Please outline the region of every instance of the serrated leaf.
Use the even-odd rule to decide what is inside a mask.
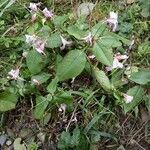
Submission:
[[[44,65],[44,59],[42,58],[46,56],[43,56],[36,51],[35,50],[31,50],[30,52],[29,50],[26,60],[27,66],[31,73],[33,74],[37,74],[38,73],[43,69]]]
[[[122,106],[124,106],[124,109],[125,113],[126,113],[132,110],[143,100],[144,90],[142,87],[138,86],[134,86],[134,87],[128,90],[127,95],[133,96],[133,100],[129,103],[126,103]]]
[[[51,48],[56,48],[61,46],[62,42],[60,36],[60,34],[59,33],[55,33],[53,34],[48,38],[46,44],[47,42],[46,47]]]
[[[110,48],[108,48],[100,44],[98,40],[97,42],[94,43],[93,52],[97,59],[97,60],[106,65],[111,66],[112,66],[113,60],[113,56],[112,49]]]
[[[111,89],[111,85],[109,79],[103,71],[98,69],[99,68],[94,68],[94,73],[97,80],[100,84],[104,90],[109,91]]]
[[[6,91],[1,93],[0,94],[0,111],[7,111],[15,108],[17,101],[18,97],[14,94]]]
[[[69,51],[65,57],[63,59],[58,65],[56,72],[56,76],[58,77],[59,81],[61,81],[75,77],[79,75],[83,70],[85,66],[86,61],[86,57],[85,53],[79,50],[71,50],[73,51]]]
[[[42,96],[38,96],[36,99],[36,104],[33,114],[36,119],[42,119],[44,114],[45,110],[47,107],[49,103],[49,102],[46,98]]]
[[[132,73],[129,79],[134,82],[140,84],[146,84],[150,82],[150,71],[146,70],[148,71],[144,70],[140,70],[140,71]]]

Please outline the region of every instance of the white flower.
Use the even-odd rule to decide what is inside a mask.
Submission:
[[[53,16],[53,15],[52,11],[50,11],[46,8],[42,11],[44,15],[46,18],[52,18]]]
[[[62,112],[62,111],[65,112],[67,105],[65,104],[61,104],[59,108],[59,111]]]
[[[93,39],[92,34],[90,31],[89,34],[85,37],[81,39],[84,40],[91,45],[92,45],[92,37]]]
[[[113,62],[113,64],[112,69],[117,68],[123,68],[123,63],[119,62],[120,60],[124,60],[128,59],[128,56],[126,55],[116,54],[118,55],[115,55]]]
[[[66,45],[70,45],[72,42],[73,41],[68,41],[61,36],[59,37],[61,37],[62,45],[60,48],[62,50],[64,50],[66,46]]]
[[[32,79],[33,83],[36,85],[40,85],[40,82],[36,79]]]
[[[123,93],[124,98],[125,102],[125,103],[129,103],[133,100],[133,96],[131,96],[127,94]]]
[[[115,32],[117,28],[118,24],[118,13],[112,12],[110,12],[109,17],[106,21],[112,29],[113,32]]]
[[[88,58],[90,59],[94,59],[95,57],[95,55],[89,55]]]
[[[36,39],[35,35],[25,35],[26,39],[26,43],[31,44],[33,44],[34,43]]]
[[[36,50],[36,51],[45,55],[44,51],[45,45],[46,43],[38,37],[37,37],[34,35],[25,35],[26,37],[26,41],[27,43],[32,45]]]
[[[28,52],[24,52],[23,51],[22,56],[26,58],[28,54]]]
[[[10,75],[11,77],[11,78],[16,80],[19,76],[19,72],[20,70],[18,68],[14,70],[13,68],[10,72],[8,72],[9,77]]]
[[[30,11],[36,12],[38,10],[37,5],[39,4],[34,3],[30,3],[29,8],[32,10]]]

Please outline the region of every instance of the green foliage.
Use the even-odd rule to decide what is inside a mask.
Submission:
[[[93,52],[97,59],[97,60],[106,65],[111,66],[112,66],[113,60],[113,56],[112,49],[107,47],[106,45],[101,45],[100,41],[101,43],[100,39],[99,41],[95,42],[93,49]]]
[[[81,138],[80,133],[80,129],[76,127],[73,131],[72,135],[68,132],[63,131],[61,134],[60,139],[58,143],[58,149],[62,150],[62,149],[77,148],[79,146],[80,138]]]
[[[18,98],[16,94],[11,93],[7,91],[0,93],[0,111],[7,111],[15,108]]]
[[[132,81],[133,81],[139,84],[146,84],[150,82],[150,71],[146,70],[140,70],[140,71],[132,73],[129,79]]]
[[[144,92],[143,88],[139,86],[134,86],[134,87],[128,90],[127,94],[134,97],[133,98],[133,99],[130,103],[124,104],[124,109],[125,113],[126,113],[132,110],[141,102],[142,102],[143,98]]]
[[[95,76],[97,80],[100,84],[104,90],[108,91],[111,90],[111,85],[109,79],[104,72],[98,69],[99,68],[94,68],[94,70]]]
[[[39,95],[36,99],[36,103],[34,111],[34,114],[33,114],[36,119],[42,119],[46,108],[48,106],[49,102],[47,99],[47,98],[40,96]]]
[[[73,50],[69,52],[58,65],[57,67],[56,76],[58,77],[59,81],[61,81],[75,77],[80,74],[83,70],[85,66],[86,61],[86,57],[84,53],[85,52],[83,52],[79,50]]]
[[[28,118],[37,119],[38,129],[46,131],[46,140],[50,138],[54,143],[58,143],[58,149],[70,150],[71,149],[78,150],[99,149],[99,145],[107,144],[102,141],[106,139],[108,144],[115,142],[115,145],[122,143],[120,137],[116,139],[115,133],[119,133],[122,128],[119,121],[122,116],[127,115],[135,110],[137,116],[138,106],[142,103],[146,110],[150,111],[149,90],[150,77],[149,66],[149,56],[150,52],[149,43],[147,35],[148,31],[148,19],[149,14],[148,10],[149,4],[149,0],[139,0],[130,4],[126,5],[126,2],[109,1],[93,3],[80,3],[65,0],[63,1],[58,0],[42,1],[42,3],[37,5],[37,11],[31,11],[29,7],[31,1],[27,0],[15,1],[2,0],[0,4],[0,14],[1,18],[0,25],[0,46],[1,48],[0,53],[1,57],[0,64],[0,93],[0,118],[2,121],[6,111],[19,108],[19,112],[23,110],[24,115],[24,109],[30,109],[34,116]],[[112,32],[113,23],[108,23],[109,11],[114,9],[118,14],[118,26],[116,32]],[[53,13],[53,17],[45,18],[43,11],[44,7],[51,8]],[[21,149],[24,145],[19,137],[14,143],[14,149]],[[40,42],[44,42],[44,50],[40,53],[34,48],[37,41],[37,46],[40,50]],[[122,99],[125,94],[129,96],[133,96],[133,100],[128,103]],[[28,149],[39,149],[37,142],[27,145]],[[12,75],[16,68],[20,70],[17,78]],[[122,67],[114,67],[116,62],[116,64],[122,63]],[[127,55],[126,59],[118,58],[121,55]],[[71,9],[74,4],[79,8]],[[25,39],[28,34],[32,37]],[[36,12],[36,18],[32,15]],[[13,111],[9,113],[13,115]],[[118,62],[114,61],[116,58]],[[64,47],[63,51],[61,46]]]
[[[55,48],[60,47],[62,43],[61,40],[59,33],[55,32],[57,33],[52,34],[49,38],[48,36],[47,43],[47,47],[50,48]]]
[[[30,51],[29,52],[26,59],[27,64],[28,68],[32,74],[37,74],[38,73],[43,69],[45,61],[44,63],[44,56],[40,55],[37,51],[33,50],[32,50]]]

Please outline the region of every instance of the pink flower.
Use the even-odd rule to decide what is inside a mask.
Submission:
[[[36,20],[36,18],[37,14],[35,14],[37,13],[33,14],[31,19],[32,23]]]
[[[38,39],[34,42],[36,43],[33,43],[33,47],[37,50],[36,51],[45,55],[44,50],[45,46],[45,42],[40,39]]]
[[[20,70],[18,68],[14,70],[13,68],[10,72],[8,72],[9,77],[10,75],[11,77],[11,79],[15,79],[16,80],[19,76],[19,72]]]
[[[26,42],[31,45],[34,47],[32,48],[35,48],[37,52],[41,53],[45,55],[44,51],[45,45],[46,43],[38,37],[34,35],[25,35],[26,37]]]
[[[118,54],[114,57],[119,60],[123,60],[128,59],[128,56],[126,55],[122,55]]]
[[[30,8],[32,12],[36,12],[38,10],[37,6],[39,5],[35,3],[30,3],[29,8]]]
[[[26,43],[31,44],[33,44],[34,43],[36,39],[35,35],[25,35],[26,39]]]
[[[60,48],[62,50],[64,50],[67,44],[68,45],[72,44],[72,41],[68,41],[61,36],[59,37],[61,37],[62,45]]]
[[[50,11],[46,8],[42,11],[44,15],[46,18],[52,18],[53,16],[53,15],[52,11]]]
[[[85,37],[81,39],[86,41],[84,42],[90,43],[88,44],[92,45],[92,40],[93,38],[91,32],[89,32],[89,34]]]
[[[113,32],[115,32],[117,28],[118,24],[118,13],[112,12],[110,12],[109,17],[106,21],[112,29]]]
[[[127,94],[123,93],[124,98],[125,102],[125,103],[129,103],[132,102],[133,98],[134,97]]]

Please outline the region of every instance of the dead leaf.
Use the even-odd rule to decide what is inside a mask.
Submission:
[[[131,4],[135,2],[135,0],[127,0],[126,2],[127,4]]]

